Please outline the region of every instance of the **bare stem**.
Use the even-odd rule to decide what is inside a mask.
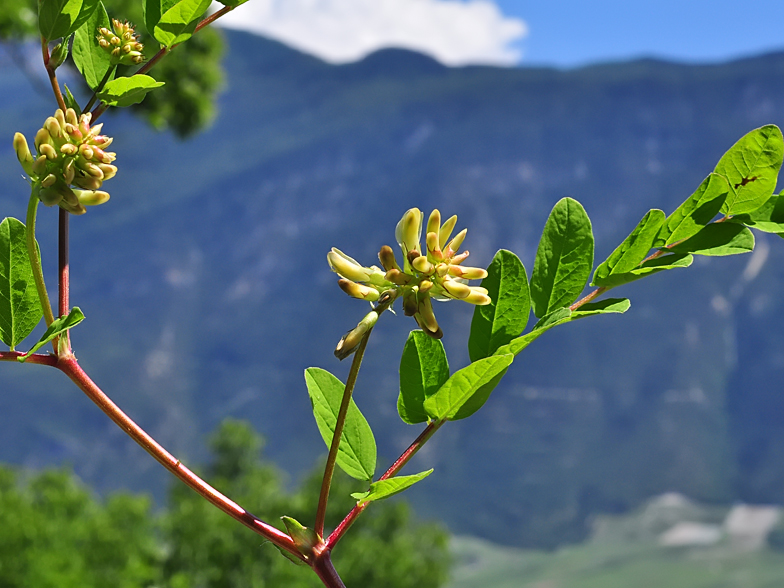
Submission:
[[[583,305],[593,300],[602,294],[610,288],[604,286],[598,288],[591,292],[587,295],[570,306],[569,308],[572,312],[577,309]]]
[[[120,409],[89,377],[81,368],[73,356],[60,358],[55,365],[64,373],[113,421],[146,451],[181,481],[222,511],[285,551],[304,561],[305,557],[300,553],[289,536],[253,515],[212,487],[186,467],[177,459],[167,451]]]
[[[37,353],[28,355],[17,351],[0,351],[0,361],[5,361],[18,363],[18,358],[24,356],[25,358],[25,363],[41,365],[46,365],[54,368],[57,365],[58,357],[52,354],[37,354]]]
[[[329,550],[325,550],[317,555],[312,564],[312,568],[324,585],[328,588],[346,588],[334,567],[332,563]]]
[[[323,478],[316,514],[315,531],[319,537],[323,536],[328,499],[339,447],[347,413],[363,357],[372,328],[370,328],[363,337],[354,355],[350,371],[337,417]]]
[[[96,87],[90,99],[83,109],[84,112],[89,111],[94,104],[97,98],[98,93],[103,90],[104,87],[109,80],[112,75],[116,70],[117,66],[113,66],[108,69],[106,73],[102,79]]]
[[[70,213],[59,207],[58,234],[58,264],[59,270],[58,288],[59,296],[58,305],[59,317],[67,316],[70,311],[70,278],[69,255],[69,223]],[[70,329],[59,336],[57,345],[58,355],[71,354],[70,333]]]
[[[43,60],[55,97],[60,109],[64,112],[66,111],[66,106],[59,85],[54,68],[50,67],[50,57],[48,45],[48,41],[42,37],[41,40],[42,52]]]
[[[395,476],[446,421],[443,420],[430,422],[423,431],[379,479],[382,480]],[[331,550],[340,540],[345,533],[369,504],[369,501],[355,506],[331,534],[325,544],[327,550]]]

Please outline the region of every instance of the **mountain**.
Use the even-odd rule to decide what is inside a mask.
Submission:
[[[349,368],[331,355],[336,343],[364,314],[368,306],[341,293],[324,257],[333,246],[370,265],[382,244],[394,244],[394,226],[407,207],[458,215],[474,265],[487,265],[499,247],[516,251],[530,271],[541,230],[553,204],[566,194],[581,201],[592,219],[598,264],[652,207],[670,212],[694,190],[728,148],[746,132],[765,123],[784,123],[784,52],[703,67],[648,60],[564,70],[541,68],[446,67],[410,51],[384,50],[350,65],[332,66],[271,41],[239,32],[227,32],[226,89],[220,99],[220,115],[211,129],[184,144],[141,126],[128,112],[105,117],[105,131],[114,137],[120,172],[108,185],[113,200],[72,221],[72,299],[88,317],[72,334],[80,362],[119,404],[187,464],[204,457],[204,435],[226,416],[246,417],[269,438],[267,452],[296,477],[325,453],[312,418],[302,375],[306,366],[322,366],[344,379]],[[482,412],[443,428],[410,467],[437,471],[409,494],[423,516],[442,517],[456,531],[522,545],[550,546],[584,537],[594,513],[625,511],[662,492],[677,491],[704,502],[784,502],[784,403],[779,384],[784,373],[783,245],[777,236],[759,235],[756,253],[735,258],[698,258],[692,268],[659,275],[619,289],[634,305],[625,316],[597,317],[548,333],[521,356]],[[0,459],[33,466],[67,462],[100,490],[122,486],[162,493],[168,480],[164,472],[57,373],[33,366],[1,365],[0,375]],[[355,398],[376,432],[382,467],[396,457],[420,431],[398,421],[395,408],[399,354],[413,322],[401,314],[384,316],[370,343]],[[35,95],[27,79],[9,63],[1,62],[0,129],[3,214],[23,218],[28,195],[10,145],[14,130],[31,137],[53,109],[51,98]],[[471,307],[454,302],[436,307],[453,371],[466,363]],[[39,232],[46,271],[55,271],[55,212],[43,210]]]

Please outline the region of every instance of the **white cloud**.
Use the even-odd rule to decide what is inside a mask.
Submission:
[[[395,47],[411,49],[428,54],[448,65],[480,64],[514,65],[522,58],[521,50],[513,45],[528,34],[525,21],[503,15],[496,4],[488,0],[251,0],[217,21],[225,27],[245,30],[270,37],[334,63],[355,61],[380,48]]]

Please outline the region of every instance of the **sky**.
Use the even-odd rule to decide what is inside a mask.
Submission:
[[[334,63],[355,61],[380,48],[400,47],[421,51],[449,65],[488,64],[505,66],[550,65],[567,68],[598,62],[625,60],[641,57],[656,57],[691,63],[717,62],[774,50],[784,50],[784,0],[544,0],[250,0],[219,21],[223,26],[247,30],[270,37]]]

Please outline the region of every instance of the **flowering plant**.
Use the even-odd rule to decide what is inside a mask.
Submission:
[[[189,37],[243,1],[223,0],[224,8],[204,18],[210,0],[145,0],[145,23],[162,48],[134,74],[114,79],[118,65],[140,65],[142,44],[130,23],[109,19],[102,3],[83,0],[39,0],[39,24],[45,66],[58,107],[34,135],[34,156],[23,133],[15,133],[12,146],[31,186],[26,223],[8,217],[0,225],[0,338],[10,349],[0,352],[0,361],[42,364],[60,369],[119,426],[175,476],[208,501],[279,548],[287,557],[310,566],[326,587],[344,586],[331,561],[331,552],[366,508],[425,479],[433,470],[403,476],[398,473],[444,424],[471,416],[484,405],[520,352],[550,329],[586,317],[628,311],[631,302],[624,298],[601,298],[608,290],[663,271],[690,266],[694,255],[722,256],[749,252],[755,247],[751,228],[784,235],[784,225],[774,213],[784,194],[773,194],[784,154],[782,132],[772,124],[752,131],[733,145],[694,193],[669,215],[658,209],[650,210],[622,243],[595,270],[592,225],[581,203],[567,197],[556,203],[544,227],[530,277],[518,256],[507,250],[498,251],[487,269],[462,265],[469,253],[460,250],[467,233],[465,229],[452,236],[458,219],[453,216],[444,221],[435,209],[426,221],[417,207],[406,211],[394,231],[402,262],[388,244],[379,249],[379,266],[365,266],[336,248],[326,254],[330,268],[340,276],[338,284],[349,296],[370,302],[372,310],[338,342],[335,354],[340,360],[354,355],[346,383],[322,368],[309,368],[304,375],[316,423],[329,450],[312,527],[284,515],[278,527],[261,520],[204,482],[126,415],[84,371],[73,354],[69,334],[85,317],[70,301],[68,229],[71,215],[82,215],[87,205],[104,204],[110,196],[100,188],[117,173],[115,153],[106,151],[112,141],[96,122],[107,108],[133,105],[161,84],[146,74],[156,63]],[[373,432],[352,398],[366,346],[380,315],[398,300],[420,328],[411,332],[402,352],[397,410],[405,424],[426,424],[410,445],[380,476],[376,476],[376,446]],[[470,363],[451,374],[441,339],[444,334],[434,313],[433,300],[462,300],[475,306],[468,342]],[[35,231],[38,202],[59,207],[57,314],[47,293]],[[357,502],[337,527],[326,532],[325,518],[335,466],[366,484],[366,491],[351,495]],[[75,64],[94,94],[83,108],[68,91],[63,95],[56,73],[72,47]],[[42,337],[25,353],[16,350],[43,318],[47,327]],[[531,311],[539,321],[526,332]],[[594,289],[581,297],[589,279]],[[51,354],[37,351],[51,342]],[[50,53],[50,41],[61,40]]]

